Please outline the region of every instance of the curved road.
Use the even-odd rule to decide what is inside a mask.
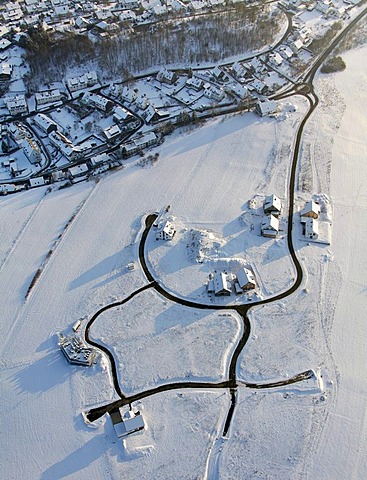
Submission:
[[[250,323],[248,317],[248,311],[255,306],[262,305],[286,298],[295,292],[301,284],[303,279],[303,271],[295,252],[292,235],[293,229],[294,199],[296,175],[300,146],[304,128],[308,120],[319,103],[319,99],[313,90],[313,81],[316,71],[336,46],[354,26],[367,12],[367,7],[335,38],[315,63],[307,74],[304,83],[296,86],[280,96],[287,96],[298,93],[306,97],[309,103],[309,108],[298,128],[295,139],[288,191],[289,201],[287,239],[290,255],[296,269],[296,278],[294,283],[287,291],[264,300],[238,306],[231,306],[207,305],[180,298],[168,292],[159,284],[150,271],[147,265],[144,253],[146,240],[151,227],[157,215],[149,215],[146,220],[146,227],[142,235],[139,247],[139,257],[144,273],[150,283],[123,301],[105,307],[95,314],[89,322],[86,328],[86,338],[88,342],[102,349],[109,357],[116,391],[122,399],[91,410],[85,415],[92,422],[107,412],[140,399],[166,391],[187,388],[205,389],[210,388],[229,388],[231,397],[231,404],[224,427],[223,436],[227,435],[236,404],[237,383],[236,370],[238,358],[248,339],[250,332]],[[231,357],[228,376],[228,381],[216,383],[200,382],[180,382],[166,384],[128,397],[123,394],[119,386],[114,358],[107,348],[99,346],[96,342],[92,343],[89,338],[89,329],[93,322],[103,311],[126,302],[134,296],[147,288],[153,288],[163,296],[173,302],[193,308],[217,310],[235,310],[242,317],[244,325],[243,334]],[[263,384],[243,383],[247,388],[274,388],[308,379],[314,374],[311,370],[299,374],[288,380]]]

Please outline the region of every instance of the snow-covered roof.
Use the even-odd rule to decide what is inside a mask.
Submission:
[[[271,211],[280,212],[282,207],[282,204],[280,199],[274,194],[271,195],[266,197],[264,203],[264,211]]]
[[[248,269],[244,267],[245,268],[240,269],[236,274],[238,283],[241,287],[242,288],[251,283],[254,287],[256,284],[255,279],[253,273]]]
[[[275,216],[270,214],[271,215],[267,215],[262,221],[262,222],[261,226],[262,230],[273,230],[277,232],[279,231],[279,220]]]
[[[231,291],[230,287],[228,283],[226,274],[222,272],[215,272],[213,280],[214,284],[214,291],[215,295],[217,295],[221,293],[231,293]]]
[[[301,212],[301,216],[308,216],[309,214],[313,214],[317,217],[316,218],[320,215],[320,204],[312,200],[307,202],[304,208]]]

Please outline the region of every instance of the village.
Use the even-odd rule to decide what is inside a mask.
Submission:
[[[41,14],[43,25],[51,24],[53,28],[75,28],[88,35],[93,31],[84,24],[93,21],[105,24],[109,35],[114,34],[121,15],[141,8],[145,16],[158,18],[164,7],[158,2],[147,3],[134,1],[109,4],[94,2],[81,5],[70,2],[39,2],[31,1],[6,3],[2,7],[3,25],[0,31],[0,81],[4,88],[0,103],[1,134],[0,155],[0,194],[14,193],[22,189],[58,182],[65,184],[77,183],[108,170],[124,167],[128,159],[144,155],[147,149],[158,146],[174,128],[203,121],[214,116],[239,111],[255,111],[261,116],[272,116],[281,121],[296,109],[292,102],[276,100],[278,94],[290,86],[301,82],[313,57],[312,41],[334,24],[348,18],[352,3],[345,4],[319,1],[315,3],[294,2],[278,4],[278,8],[285,9],[290,16],[291,28],[274,48],[246,59],[207,68],[199,67],[185,71],[163,68],[146,74],[135,80],[103,82],[100,71],[90,70],[49,85],[40,86],[37,93],[28,95],[22,79],[27,70],[18,41],[24,34],[24,22],[28,26],[41,21],[34,12],[45,11]],[[182,3],[178,0],[168,8],[208,8],[210,3],[201,2]]]

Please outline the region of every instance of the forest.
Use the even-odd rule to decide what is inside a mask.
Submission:
[[[259,49],[271,43],[279,32],[285,15],[267,6],[260,7],[249,7],[239,3],[224,12],[201,15],[183,19],[173,19],[137,27],[133,30],[121,24],[121,31],[112,37],[101,39],[91,33],[87,35],[63,34],[54,34],[44,31],[41,26],[30,29],[21,46],[25,48],[25,59],[31,68],[27,80],[27,85],[30,92],[34,91],[39,83],[48,83],[59,80],[67,74],[68,69],[93,63],[95,67],[99,67],[105,80],[119,76],[126,80],[131,76],[150,69],[157,69],[162,66],[177,65],[194,66],[203,62],[218,62],[232,56]]]

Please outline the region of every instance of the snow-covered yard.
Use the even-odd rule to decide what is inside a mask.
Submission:
[[[176,132],[159,148],[160,160],[153,166],[142,168],[132,162],[123,170],[91,182],[45,194],[45,187],[0,199],[1,264],[0,269],[1,292],[0,403],[2,409],[0,463],[8,479],[102,478],[207,478],[206,472],[217,472],[213,478],[311,478],[364,478],[366,471],[366,365],[363,360],[366,332],[365,257],[366,237],[360,220],[366,217],[366,66],[360,61],[366,55],[366,48],[346,53],[347,71],[328,77],[319,77],[315,86],[323,102],[307,125],[305,141],[309,146],[310,170],[303,158],[299,172],[309,189],[298,192],[303,198],[314,193],[330,195],[333,208],[333,240],[330,246],[294,241],[305,272],[304,284],[291,298],[250,311],[251,335],[237,366],[240,380],[277,380],[311,368],[320,369],[325,381],[325,397],[320,392],[274,391],[254,392],[241,385],[228,440],[217,451],[215,438],[221,434],[230,403],[228,391],[181,390],[146,398],[139,403],[148,429],[119,443],[108,417],[89,427],[84,423],[81,413],[90,407],[116,399],[106,362],[87,369],[68,365],[58,349],[55,333],[69,327],[79,318],[89,319],[100,307],[124,298],[148,282],[139,266],[130,271],[126,266],[133,260],[137,266],[138,244],[146,215],[169,204],[186,226],[214,230],[219,238],[236,240],[249,199],[276,192],[287,206],[287,186],[294,134],[307,105],[301,98],[292,99],[299,109],[282,121],[248,114],[213,120],[187,134]],[[110,311],[99,318],[92,329],[92,335],[110,346],[120,361],[121,387],[131,391],[190,375],[219,379],[227,369],[226,357],[240,330],[238,318],[171,305],[150,289],[115,311]],[[284,239],[262,241],[254,247],[256,233],[250,233],[225,253],[250,256],[267,288],[267,295],[286,289],[294,274]],[[164,264],[158,250],[176,247],[150,245],[148,256],[162,284],[184,297],[203,284],[199,264],[187,275],[182,270],[184,254]],[[26,301],[24,296],[39,266],[44,268]]]

